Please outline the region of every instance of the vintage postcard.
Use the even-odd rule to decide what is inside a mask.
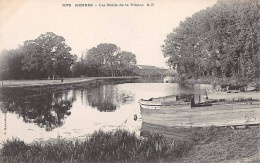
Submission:
[[[260,62],[260,0],[0,0],[0,162],[5,163],[256,163],[260,162],[260,128],[260,94],[259,90]]]

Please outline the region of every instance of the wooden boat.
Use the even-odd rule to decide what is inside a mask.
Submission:
[[[141,99],[140,101],[139,99],[139,104],[144,105],[150,105],[159,106],[163,105],[163,99],[157,98],[153,99],[155,98],[151,98],[147,100]]]
[[[173,77],[164,77],[163,80],[164,83],[173,83]]]
[[[249,86],[245,86],[243,90],[244,91],[249,92],[258,90],[257,89],[257,87],[248,85]]]
[[[186,102],[190,102],[190,98],[194,95],[188,94],[182,94],[180,95],[172,95],[163,97],[155,98],[151,98],[147,100],[141,99],[140,101],[139,99],[139,104],[142,105],[160,106],[173,105],[183,103],[181,104],[186,104]]]
[[[257,91],[257,86],[246,85],[244,86],[237,86],[227,85],[225,86],[221,86],[221,88],[218,88],[214,90],[208,89],[206,89],[206,92],[210,94],[218,94],[233,93],[248,92]]]
[[[260,124],[260,104],[259,100],[254,102],[228,102],[206,103],[199,103],[195,104],[191,102],[176,102],[170,105],[158,105],[140,104],[141,115],[142,117],[142,121],[146,123],[165,126],[170,127],[202,127],[214,125],[215,126],[222,126],[245,125]]]
[[[242,91],[239,89],[235,89],[233,90],[228,90],[227,93],[238,93]]]

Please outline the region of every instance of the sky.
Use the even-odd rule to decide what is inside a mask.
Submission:
[[[217,0],[0,0],[0,51],[4,49],[13,49],[18,47],[18,45],[22,45],[24,41],[36,39],[39,36],[47,32],[53,32],[57,35],[64,37],[67,45],[72,48],[71,53],[78,55],[80,57],[82,52],[96,46],[101,43],[111,43],[115,44],[121,48],[121,50],[131,52],[135,54],[137,59],[137,64],[144,65],[151,65],[159,67],[167,67],[161,50],[161,46],[166,38],[166,35],[171,32],[187,17],[191,17],[194,13],[211,6],[215,4]],[[99,7],[100,3],[106,5],[109,4],[129,4],[129,6],[111,6]],[[75,7],[75,4],[92,4],[95,6],[89,7]],[[142,4],[145,6],[131,6],[131,3]],[[71,7],[62,7],[62,4],[71,4]],[[154,5],[147,7],[147,3]]]

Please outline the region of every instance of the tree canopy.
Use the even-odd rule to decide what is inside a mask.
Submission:
[[[97,46],[90,49],[84,54],[82,59],[74,65],[72,71],[75,77],[76,76],[84,75],[91,76],[116,76],[129,75],[133,75],[133,68],[135,68],[136,64],[136,55],[130,52],[121,51],[120,47],[119,47],[114,44],[104,43],[102,43],[98,45]]]
[[[189,17],[170,33],[167,36],[162,47],[163,56],[168,58],[167,63],[170,67],[177,69],[179,76],[186,78],[197,78],[202,76],[231,77],[239,78],[245,81],[250,81],[255,78],[259,78],[260,46],[260,8],[258,0],[250,0],[246,1],[238,0],[234,0],[230,1],[219,1],[214,6],[198,12],[191,17]]]
[[[7,51],[3,51],[0,59],[1,67],[1,77],[4,79],[34,78],[42,78],[58,76],[62,77],[70,75],[70,67],[74,62],[77,56],[70,54],[71,48],[65,44],[65,39],[61,36],[56,35],[50,31],[45,34],[40,35],[37,39],[25,41],[23,45],[16,49]]]

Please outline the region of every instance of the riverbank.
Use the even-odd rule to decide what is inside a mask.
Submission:
[[[35,143],[31,144],[26,144],[22,141],[15,139],[4,143],[0,155],[0,161],[9,163],[14,162],[88,162],[93,163],[120,162],[162,162],[170,156],[176,158],[180,157],[188,150],[185,146],[185,142],[179,140],[177,145],[173,145],[171,140],[157,134],[151,134],[143,138],[139,138],[133,133],[123,130],[118,130],[114,132],[108,132],[98,131],[93,133],[91,137],[79,142],[60,140],[54,143],[42,144]]]
[[[248,82],[246,82],[246,81],[231,77],[223,78],[219,78],[210,76],[208,77],[203,77],[196,79],[192,78],[185,80],[185,83],[190,84],[203,84],[220,85],[226,85],[239,86],[252,85],[257,87],[257,90],[259,90],[260,83],[259,85],[260,79],[258,78],[257,80],[257,77],[254,81]],[[177,83],[177,82],[179,83],[181,82],[179,78],[176,77],[173,81]]]
[[[144,134],[144,137],[138,137],[133,133],[119,129],[115,132],[106,132],[100,131],[96,132],[89,138],[83,141],[78,142],[58,139],[56,141],[43,144],[36,143],[26,144],[22,141],[15,139],[4,143],[0,155],[0,162],[6,162],[10,163],[15,162],[93,162],[131,162],[159,162],[198,163],[205,162],[210,163],[247,162],[260,162],[259,149],[259,135],[260,129],[257,127],[246,129],[233,129],[221,127],[193,128],[172,128],[155,125],[152,126],[154,130]],[[149,124],[143,124],[147,127],[151,127]]]
[[[1,88],[10,87],[33,87],[44,86],[59,85],[63,85],[70,84],[81,83],[96,80],[102,80],[121,79],[131,79],[140,78],[140,76],[126,76],[122,77],[86,77],[68,78],[63,78],[63,82],[62,83],[61,79],[51,80],[5,80],[1,81]]]
[[[61,82],[61,80],[5,80],[4,82],[4,86],[0,88],[0,99],[4,98],[10,96],[8,95],[19,94],[30,95],[34,93],[55,92],[64,90],[69,89],[76,89],[84,87],[96,87],[102,85],[114,83],[125,83],[130,82],[141,77],[137,76],[127,76],[125,77],[100,77],[78,78],[64,78],[64,82]]]
[[[215,126],[200,128],[183,128],[169,127],[151,124],[146,123],[142,123],[142,134],[145,135],[151,133],[157,133],[166,137],[171,138],[175,140],[182,140],[186,142],[191,142],[192,146],[190,150],[184,155],[176,160],[169,160],[169,162],[201,163],[211,163],[215,162],[218,163],[241,162],[246,162],[250,163],[255,162],[260,162],[260,157],[259,152],[260,144],[259,140],[260,136],[260,130],[259,126],[252,126],[246,129],[245,128],[233,129],[229,127],[213,127]]]

